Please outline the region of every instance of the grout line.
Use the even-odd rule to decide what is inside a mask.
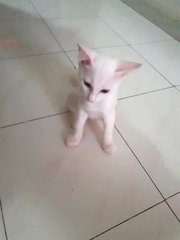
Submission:
[[[19,59],[31,57],[36,56],[50,55],[55,54],[59,54],[57,53],[64,54],[74,52],[78,52],[78,50],[66,50],[60,49],[60,50],[52,52],[43,53],[42,51],[42,53],[38,53],[25,55],[15,56],[9,57],[5,57],[1,58],[0,56],[0,61],[15,59]],[[117,48],[121,47],[130,46],[126,44],[126,43],[124,44],[114,45],[110,46],[94,47],[91,49],[96,49],[111,48]],[[74,62],[73,65],[74,67]]]
[[[175,86],[176,90],[179,92],[180,92],[180,88],[179,90],[178,86]]]
[[[163,195],[153,180],[143,165],[140,161],[137,156],[128,143],[119,130],[115,125],[115,128],[118,132],[119,134],[122,138],[132,153],[143,169],[151,181],[158,191],[163,199],[165,200],[164,196]]]
[[[59,54],[64,54],[64,51],[63,50],[59,50],[59,51],[52,52],[44,53],[31,54],[19,56],[10,57],[2,58],[0,56],[0,61],[2,61],[14,59],[21,59],[30,57],[39,56],[50,55],[57,54],[61,53]]]
[[[0,200],[0,209],[3,223],[4,230],[5,234],[6,240],[8,240],[8,237],[6,228],[4,216],[3,211],[1,199]]]
[[[91,47],[91,49],[96,49],[99,50],[97,49],[109,48],[113,48],[126,47],[130,45],[131,44],[124,43],[120,43],[116,45],[111,45],[97,46]],[[67,52],[78,52],[78,49],[66,49],[68,50],[64,50]]]
[[[153,43],[160,43],[173,42],[178,41],[174,39],[168,39],[166,40],[155,40],[142,42],[132,43],[128,45],[141,45]]]
[[[176,87],[172,86],[169,86],[171,87],[167,87],[163,88],[150,91],[137,94],[125,97],[119,98],[118,101],[119,101],[130,98],[134,97],[148,94],[161,91],[169,89],[172,89]]]
[[[56,20],[61,19],[59,20],[64,19],[71,19],[69,18],[74,19],[85,19],[83,18],[90,19],[98,18],[100,17],[96,14],[93,16],[80,16],[79,17],[77,16],[70,17],[70,16],[59,17],[61,16],[57,17],[43,17],[43,19],[48,20],[55,20],[58,19]],[[87,7],[86,5],[85,7]]]
[[[0,130],[6,128],[19,125],[24,124],[35,121],[51,117],[59,115],[63,115],[64,114],[69,113],[69,111],[64,111],[66,112],[61,112],[49,115],[44,116],[37,118],[35,118],[25,121],[18,122],[13,124],[5,125],[0,127]]]
[[[180,191],[179,191],[175,193],[165,199],[165,202],[172,212],[178,221],[179,223],[180,221],[180,220],[170,205],[167,201],[169,199],[179,194],[180,194]]]
[[[36,13],[38,17],[38,15],[39,15],[40,19],[41,17],[38,10],[36,9],[31,1],[32,0],[26,0],[28,1],[31,6],[32,4],[32,7]],[[38,18],[38,19],[39,19],[39,18]]]
[[[166,200],[167,200],[179,194],[180,194],[180,191],[179,191],[175,193],[166,198]]]
[[[74,19],[82,19],[87,18],[85,19],[92,18],[96,18],[100,17],[97,15],[93,15],[95,16],[72,16],[74,17],[67,16],[59,17],[61,16],[57,17],[42,17],[43,19],[48,20],[55,20],[58,19],[56,20],[61,19],[59,20],[64,19],[71,19],[69,18]]]
[[[166,40],[154,40],[150,41],[142,42],[131,43],[130,45],[143,45],[153,43],[165,43],[169,42],[167,43],[172,42],[177,42],[177,40],[173,39],[168,39]]]
[[[178,221],[179,223],[180,221],[176,214],[172,209],[168,203],[167,202],[165,198],[158,187],[157,186],[151,177],[148,172],[145,168],[141,162],[138,158],[137,156],[128,143],[119,130],[116,126],[115,127],[119,134],[125,142],[128,147],[132,153],[143,169],[149,178],[160,194],[164,200],[171,211],[175,217]]]
[[[32,5],[39,15],[40,18],[45,25],[46,27],[52,35],[59,46],[61,50],[62,48],[63,52],[69,60],[75,69],[75,66],[71,59],[70,58],[67,54],[65,50],[61,45],[58,39],[55,35],[51,29],[48,25],[44,18],[43,18],[38,10],[34,4],[31,0],[29,0]]]
[[[171,211],[174,215],[178,222],[180,223],[180,220],[174,211],[166,200],[165,201],[165,202]]]
[[[117,224],[110,228],[106,230],[91,238],[88,240],[93,240],[98,237],[106,233],[119,226],[138,216],[157,206],[166,201],[163,200],[154,205],[136,214],[131,217],[130,217],[127,219],[123,221],[118,224]]]
[[[170,42],[170,41],[174,42],[176,40],[160,40],[158,41],[145,42],[139,43],[131,44],[127,42],[122,43],[115,45],[101,46],[95,47],[91,47],[91,49],[95,49],[99,50],[98,49],[108,48],[112,48],[127,47],[131,47],[131,45],[140,45],[153,43]],[[69,49],[64,51],[68,52],[78,52],[78,50],[72,49]],[[122,39],[122,40],[126,41],[123,39]]]
[[[114,48],[125,47],[130,46],[128,44],[124,43],[125,44],[121,44],[109,46],[103,46],[95,47],[91,47],[91,49],[97,49],[95,50],[106,48]],[[76,53],[79,51],[77,50],[64,50],[68,53],[75,52]]]

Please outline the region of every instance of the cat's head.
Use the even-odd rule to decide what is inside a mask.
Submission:
[[[133,62],[123,61],[119,61],[115,59],[101,55],[97,53],[93,50],[85,47],[81,45],[78,45],[79,55],[78,59],[79,63],[79,74],[83,90],[86,100],[93,103],[93,102],[101,100],[107,96],[107,94],[112,94],[114,95],[118,88],[119,82],[121,78],[129,73],[133,70],[139,68],[141,64]]]

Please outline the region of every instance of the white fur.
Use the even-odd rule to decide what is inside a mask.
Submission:
[[[79,70],[78,68],[80,84],[70,93],[68,100],[68,106],[69,110],[75,114],[75,122],[74,131],[73,135],[68,136],[67,141],[67,147],[74,147],[78,145],[82,139],[84,126],[88,118],[101,119],[103,122],[104,129],[103,136],[102,147],[105,152],[109,154],[113,154],[115,147],[113,140],[113,132],[115,117],[115,110],[117,102],[117,94],[120,81],[118,80],[121,78],[132,70],[139,67],[140,64],[129,62],[119,62],[118,60],[103,56],[98,54],[94,51],[84,47],[78,45],[79,51]],[[92,86],[89,89],[84,83],[84,81],[88,82]],[[103,93],[100,91],[104,89],[110,91],[107,93]]]

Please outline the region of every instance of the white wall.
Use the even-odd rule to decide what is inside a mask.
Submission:
[[[162,11],[170,17],[175,19],[179,19],[180,21],[180,0],[144,0],[144,2],[146,2],[156,8]]]

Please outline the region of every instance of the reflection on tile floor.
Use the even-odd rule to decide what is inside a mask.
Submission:
[[[119,0],[19,0],[0,0],[0,153],[0,195],[3,213],[0,210],[0,240],[28,240],[32,239],[55,240],[117,240],[121,239],[126,240],[180,240],[180,227],[179,223],[180,215],[179,200],[180,192],[180,165],[179,161],[180,151],[180,116],[179,43],[170,36],[141,16]],[[139,62],[144,65],[138,70],[125,78],[120,85],[115,134],[115,139],[117,147],[116,153],[110,157],[103,152],[99,145],[99,130],[96,124],[91,122],[87,124],[84,138],[80,146],[76,149],[66,149],[64,142],[65,137],[69,131],[68,123],[70,114],[66,112],[66,99],[76,77],[77,55],[76,42],[80,42],[104,54]]]

